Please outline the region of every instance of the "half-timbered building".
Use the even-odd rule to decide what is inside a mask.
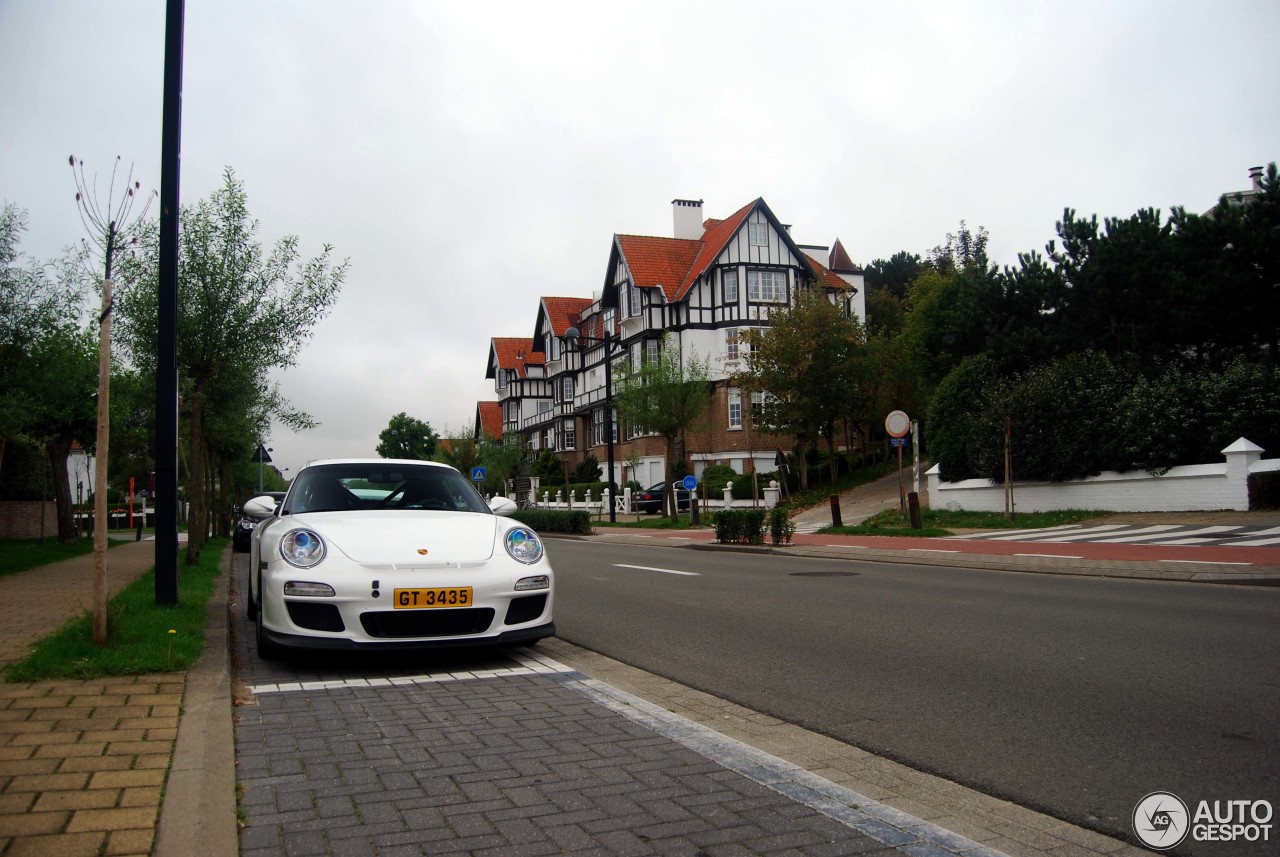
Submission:
[[[606,461],[605,427],[612,423],[615,446],[615,481],[650,484],[663,478],[665,442],[640,427],[605,419],[605,351],[635,367],[664,347],[708,359],[714,394],[706,428],[681,438],[676,451],[697,474],[709,464],[728,464],[738,471],[771,470],[777,449],[793,446],[793,440],[753,430],[752,415],[763,402],[748,402],[730,379],[745,367],[745,344],[739,338],[744,329],[768,327],[773,314],[787,308],[801,289],[820,289],[849,315],[865,318],[863,276],[838,239],[832,246],[798,244],[762,198],[752,201],[724,219],[703,219],[702,200],[673,200],[673,234],[670,238],[621,234],[612,237],[603,285],[594,298],[541,298],[532,340],[493,339],[487,377],[495,378],[505,430],[517,432],[528,450],[550,449],[573,464],[589,454]],[[575,346],[565,335],[571,326],[584,336]]]

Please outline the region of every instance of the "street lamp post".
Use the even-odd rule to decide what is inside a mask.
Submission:
[[[610,490],[609,515],[610,523],[616,523],[616,499],[613,495],[614,475],[613,407],[611,371],[613,339],[607,330],[601,339],[584,335],[576,328],[571,326],[565,331],[565,337],[572,345],[581,342],[605,345],[605,419],[604,428],[607,452],[607,465],[606,482]]]

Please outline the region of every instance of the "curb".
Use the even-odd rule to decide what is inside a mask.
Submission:
[[[208,602],[203,653],[187,675],[177,738],[160,814],[153,854],[157,857],[186,857],[197,853],[213,857],[235,857],[239,854],[229,643],[229,587],[233,569],[231,545],[227,545],[221,562],[224,570],[215,593]]]

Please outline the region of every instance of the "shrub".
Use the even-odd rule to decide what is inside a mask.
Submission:
[[[781,507],[775,507],[769,511],[769,522],[771,538],[774,545],[784,544],[790,544],[796,528],[785,508]]]
[[[742,509],[724,510],[717,513],[715,517],[716,536],[718,541],[724,544],[742,544],[761,545],[764,541],[765,509]]]
[[[583,535],[590,534],[592,530],[589,513],[585,511],[549,510],[538,509],[522,509],[510,516],[540,533],[563,533]]]

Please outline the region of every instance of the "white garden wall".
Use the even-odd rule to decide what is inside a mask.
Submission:
[[[1016,511],[1029,512],[1069,509],[1084,509],[1126,512],[1248,510],[1248,474],[1280,470],[1280,459],[1260,460],[1264,449],[1242,437],[1222,451],[1225,463],[1174,467],[1159,477],[1143,471],[1105,472],[1097,476],[1060,483],[1014,481],[1013,500]],[[949,483],[942,481],[940,466],[935,466],[927,473],[930,507],[970,511],[1003,511],[1005,507],[1005,488],[980,478]]]

